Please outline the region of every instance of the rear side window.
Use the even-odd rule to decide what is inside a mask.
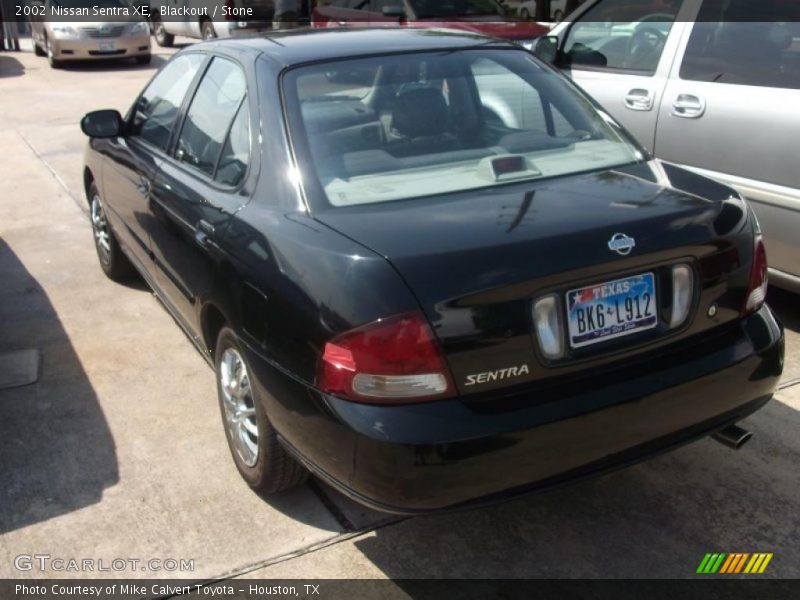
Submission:
[[[189,88],[205,58],[203,54],[185,54],[177,57],[164,67],[147,87],[134,106],[129,135],[138,137],[143,140],[162,150],[166,149],[182,103]]]
[[[680,77],[686,80],[779,88],[800,89],[800,10],[787,2],[744,3],[740,1],[720,0],[705,0],[691,35],[680,70]]]
[[[220,57],[215,57],[203,77],[192,100],[179,136],[176,158],[212,178],[232,123],[243,102],[246,90],[246,81],[244,73],[240,66],[234,62]]]
[[[606,0],[597,4],[590,9],[571,27],[564,47],[566,66],[583,67],[635,72],[650,75],[655,73],[668,36],[683,0]]]
[[[250,118],[247,103],[243,102],[232,125],[231,129],[218,163],[215,180],[224,185],[235,186],[240,184],[246,173],[250,158]]]

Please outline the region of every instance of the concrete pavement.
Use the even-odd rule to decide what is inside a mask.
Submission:
[[[691,577],[705,551],[775,552],[767,576],[800,577],[800,478],[796,466],[800,457],[800,385],[785,388],[774,402],[745,422],[756,437],[738,454],[705,440],[625,471],[492,508],[438,517],[395,520],[359,507],[317,483],[268,502],[249,491],[232,466],[220,423],[211,370],[144,285],[120,286],[105,279],[96,263],[82,192],[81,163],[85,140],[76,123],[87,110],[110,107],[125,111],[154,69],[121,64],[87,65],[53,72],[44,60],[28,52],[0,56],[0,136],[3,142],[0,205],[0,351],[36,347],[43,353],[43,368],[38,384],[0,393],[0,577],[38,577],[41,572],[15,570],[14,558],[24,553],[111,560],[116,557],[193,559],[195,570],[181,575],[202,579],[228,576],[289,577]],[[770,299],[788,326],[786,382],[800,378],[800,310],[796,296],[772,290]],[[126,569],[113,576],[171,576]],[[152,66],[157,67],[170,53],[159,51]]]

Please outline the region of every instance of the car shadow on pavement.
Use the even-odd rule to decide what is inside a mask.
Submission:
[[[34,348],[39,350],[41,357],[39,382],[26,386],[0,390],[0,534],[8,532],[89,506],[100,501],[104,490],[119,481],[118,467],[114,441],[93,389],[68,336],[46,294],[4,240],[0,239],[0,321],[0,354],[21,349]]]
[[[779,316],[783,323],[785,328],[800,334],[800,294],[796,294],[782,289],[771,286],[768,291],[767,302],[774,311]]]
[[[706,552],[774,552],[766,577],[797,577],[800,573],[800,546],[796,543],[800,510],[800,474],[796,467],[800,454],[800,412],[775,399],[742,423],[754,433],[753,440],[737,452],[707,439],[627,469],[493,507],[446,515],[416,518],[380,529],[354,543],[367,559],[391,579],[458,578],[692,578]],[[411,581],[407,592],[414,597]]]
[[[150,63],[146,65],[141,65],[137,63],[132,59],[112,59],[79,61],[65,62],[62,69],[66,71],[83,72],[102,72],[137,71],[158,70],[162,65],[168,61],[171,55],[153,54]]]
[[[0,55],[0,78],[22,76],[25,72],[25,68],[17,59],[12,56],[6,55]]]

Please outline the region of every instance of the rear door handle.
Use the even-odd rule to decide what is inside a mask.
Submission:
[[[204,220],[200,220],[197,224],[197,228],[195,232],[195,238],[198,244],[205,247],[213,245],[213,241],[212,239],[215,232],[215,227],[210,223]]]
[[[691,94],[679,94],[672,106],[672,115],[678,117],[683,118],[696,119],[702,117],[706,108],[706,104],[704,100],[698,96]]]
[[[643,88],[634,88],[628,92],[624,99],[625,105],[628,109],[636,111],[649,111],[653,109],[654,103],[654,94],[651,90]]]

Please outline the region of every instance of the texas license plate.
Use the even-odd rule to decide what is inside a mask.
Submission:
[[[100,42],[99,45],[99,50],[102,52],[111,52],[115,51],[116,47],[114,42]]]
[[[657,327],[657,306],[653,273],[646,273],[569,291],[566,295],[568,311],[568,324],[570,347],[578,348]]]

